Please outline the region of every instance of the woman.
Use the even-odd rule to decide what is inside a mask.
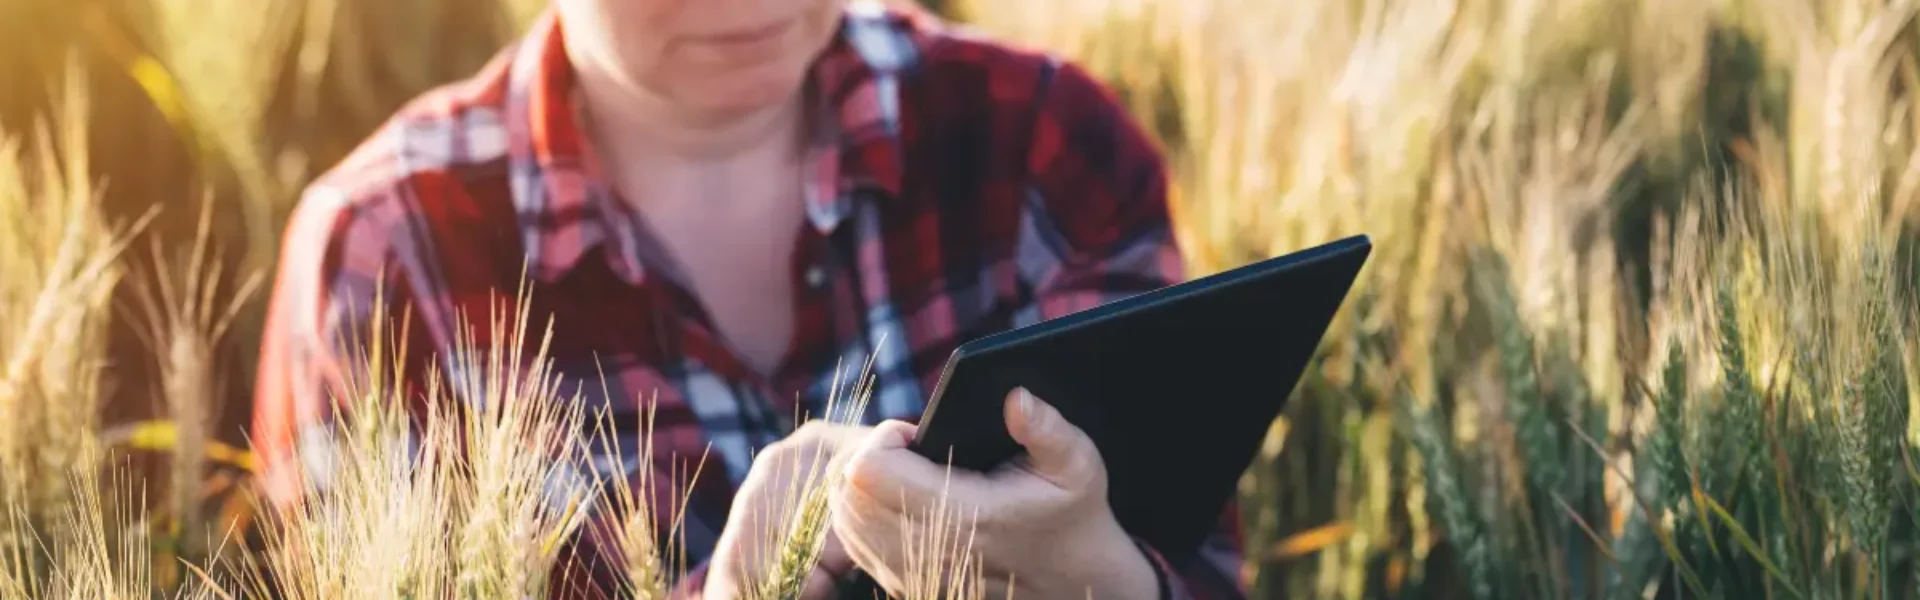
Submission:
[[[390,314],[411,313],[408,356],[445,353],[457,313],[484,315],[489,302],[531,275],[533,312],[555,319],[551,356],[560,375],[595,402],[633,418],[642,397],[657,398],[656,473],[711,446],[718,459],[693,486],[685,543],[694,568],[675,588],[685,596],[733,598],[766,567],[749,561],[768,543],[747,517],[781,497],[781,469],[823,453],[849,458],[825,557],[808,584],[807,597],[828,597],[833,583],[857,566],[891,589],[901,586],[900,522],[938,493],[945,470],[902,449],[940,368],[957,343],[1178,281],[1180,260],[1169,225],[1164,160],[1107,91],[1076,65],[947,31],[919,11],[836,0],[556,0],[527,36],[472,78],[419,97],[307,192],[290,224],[263,354],[254,433],[268,466],[269,495],[283,500],[294,486],[289,451],[325,427],[346,337],[363,330],[378,286]],[[1237,597],[1237,546],[1229,517],[1199,560],[1173,566],[1120,530],[1105,502],[1105,473],[1090,441],[1043,402],[1017,392],[1007,400],[1008,427],[1029,451],[1024,469],[956,480],[950,498],[981,509],[976,546],[991,582],[1015,581],[1021,598]],[[870,358],[878,378],[866,426],[793,426],[775,417],[818,408],[839,367]]]

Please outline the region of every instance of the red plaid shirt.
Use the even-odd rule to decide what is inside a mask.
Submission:
[[[557,19],[550,15],[471,79],[429,92],[409,105],[306,193],[289,227],[273,299],[256,400],[254,439],[263,457],[269,498],[290,499],[300,472],[286,459],[301,444],[324,443],[347,334],[362,336],[380,284],[391,315],[409,311],[415,324],[403,342],[418,374],[453,347],[456,314],[480,317],[530,273],[534,317],[554,319],[551,355],[557,373],[590,404],[633,422],[646,398],[657,398],[657,423],[651,438],[626,434],[621,455],[638,456],[638,443],[652,443],[657,465],[616,465],[629,479],[654,473],[662,481],[712,449],[693,491],[684,538],[692,570],[679,589],[693,592],[753,452],[789,432],[799,408],[817,414],[839,366],[873,364],[877,381],[867,421],[916,418],[947,357],[959,343],[1177,282],[1183,272],[1169,221],[1164,159],[1106,90],[1078,66],[945,30],[924,15],[850,5],[835,40],[811,72],[834,135],[809,154],[808,221],[795,258],[796,333],[785,362],[771,378],[757,375],[723,344],[682,278],[599,173],[571,108],[572,78]],[[1168,597],[1240,598],[1238,536],[1230,508],[1218,535],[1191,564],[1170,565],[1149,549]]]

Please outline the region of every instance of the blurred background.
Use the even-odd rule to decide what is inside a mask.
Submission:
[[[1910,415],[1920,376],[1912,335],[1915,232],[1920,232],[1920,35],[1914,2],[1862,0],[947,0],[928,4],[957,23],[1078,60],[1107,81],[1161,142],[1176,166],[1179,233],[1196,276],[1363,232],[1379,245],[1365,277],[1242,486],[1250,580],[1261,598],[1913,597],[1920,587]],[[232,519],[245,513],[227,498],[243,478],[248,395],[265,293],[246,278],[270,278],[281,226],[298,192],[415,93],[471,74],[544,6],[544,0],[0,0],[0,129],[10,141],[0,203],[31,204],[60,173],[37,161],[56,156],[98,184],[103,218],[136,233],[128,252],[102,343],[110,374],[97,395],[101,438],[152,465],[154,505]],[[238,301],[233,325],[195,354],[170,349],[140,304],[141,281],[175,278],[185,261],[156,259],[148,244],[183,248],[208,238],[215,313]],[[35,245],[3,246],[22,265]]]

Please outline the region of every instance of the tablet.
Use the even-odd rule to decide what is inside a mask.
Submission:
[[[1122,527],[1173,561],[1191,557],[1219,521],[1220,514],[1319,345],[1372,249],[1367,236],[1358,236],[1118,300],[1094,308],[970,341],[953,351],[921,419],[913,449],[930,460],[985,471],[1022,453],[1005,428],[1003,404],[1010,390],[1022,385],[1089,434],[1100,450],[1110,476],[1109,502]]]

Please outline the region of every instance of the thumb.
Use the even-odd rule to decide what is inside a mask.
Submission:
[[[1104,471],[1096,445],[1086,433],[1066,419],[1057,409],[1034,396],[1024,388],[1017,388],[1009,394],[1005,410],[1006,424],[1011,437],[1027,451],[1027,470],[1062,489],[1076,489],[1089,483]]]

